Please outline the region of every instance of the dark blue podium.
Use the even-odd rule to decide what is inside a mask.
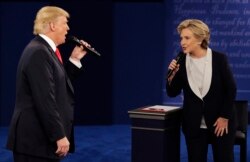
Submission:
[[[149,106],[128,111],[129,115],[131,119],[132,139],[132,162],[180,162],[180,124],[181,108],[177,107],[156,105],[154,106]]]

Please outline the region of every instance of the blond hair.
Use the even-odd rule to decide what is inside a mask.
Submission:
[[[64,17],[68,18],[70,17],[69,13],[61,8],[53,6],[46,6],[42,8],[37,12],[37,13],[36,17],[34,21],[33,34],[37,35],[38,34],[43,34],[46,30],[49,23],[56,20],[56,18],[60,17],[61,16],[66,16]]]
[[[188,19],[183,21],[178,25],[177,30],[179,34],[180,34],[183,29],[187,28],[191,30],[196,38],[201,40],[201,47],[205,49],[207,49],[209,43],[210,37],[210,33],[209,28],[205,23],[200,20],[196,19]]]

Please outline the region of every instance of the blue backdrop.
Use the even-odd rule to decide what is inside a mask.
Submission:
[[[165,22],[166,24],[166,30],[165,34],[166,38],[166,67],[180,48],[179,43],[179,36],[176,30],[176,28],[181,21],[185,19],[193,18],[200,19],[206,23],[210,27],[211,37],[210,47],[215,50],[223,52],[227,54],[237,85],[237,100],[249,100],[250,98],[250,37],[250,6],[248,0],[241,0],[237,1],[231,0],[174,0],[170,2],[166,2],[166,12],[167,18]],[[177,97],[174,99],[170,99],[166,97],[165,93],[165,89],[163,89],[163,99],[165,104],[180,104],[182,100],[182,96]]]
[[[236,1],[232,0],[175,0],[171,1],[165,0],[139,0],[131,2],[124,0],[101,0],[67,1],[51,0],[53,1],[27,2],[0,2],[0,21],[1,25],[0,32],[0,84],[1,88],[0,105],[0,125],[8,126],[13,111],[15,98],[15,78],[17,63],[23,49],[28,42],[33,37],[32,32],[34,18],[38,9],[45,5],[56,5],[65,9],[71,14],[70,23],[70,33],[88,41],[103,55],[100,59],[89,54],[83,61],[84,69],[84,73],[75,84],[76,88],[76,124],[80,125],[87,124],[109,124],[130,123],[127,111],[136,108],[147,105],[162,104],[181,104],[182,99],[181,95],[173,99],[167,98],[165,92],[165,75],[169,62],[177,54],[180,49],[179,44],[179,37],[176,31],[177,25],[183,20],[187,18],[197,18],[203,20],[210,26],[211,32],[211,47],[216,50],[223,52],[227,54],[236,79],[238,88],[237,95],[237,99],[244,99],[249,100],[250,96],[250,85],[248,84],[250,80],[249,70],[250,50],[249,28],[250,22],[250,7],[247,0]],[[64,55],[72,49],[68,44],[61,47],[65,60],[68,55]]]

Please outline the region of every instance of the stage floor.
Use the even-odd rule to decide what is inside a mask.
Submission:
[[[70,154],[61,162],[131,162],[131,132],[130,125],[97,125],[93,126],[76,126],[75,129],[76,151],[74,154]],[[6,127],[0,127],[0,162],[13,162],[12,155],[11,151],[5,149],[5,145],[7,136],[8,128]],[[181,133],[181,162],[187,162],[187,156],[185,143],[183,135]],[[235,162],[239,162],[239,146],[235,146]],[[208,157],[208,162],[213,162],[211,151],[210,147]],[[248,157],[248,161],[250,158],[250,149],[248,149]],[[248,148],[250,148],[250,144],[249,139],[248,142]],[[250,133],[248,133],[248,139],[250,138]],[[250,130],[250,125],[247,129]]]

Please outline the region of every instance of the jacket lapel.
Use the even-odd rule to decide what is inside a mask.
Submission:
[[[202,85],[203,89],[202,90],[202,94],[200,91],[197,85],[193,79],[192,79],[190,57],[191,56],[187,55],[186,60],[187,76],[189,85],[192,90],[195,94],[197,96],[202,100],[204,96],[208,93],[211,84],[212,72],[212,52],[210,48],[208,48],[206,58],[204,73],[204,77]]]
[[[203,97],[207,94],[209,90],[211,85],[212,75],[212,52],[210,48],[208,48],[207,53],[206,63],[204,75],[203,87],[202,96]]]
[[[63,72],[64,72],[65,76],[66,83],[67,83],[69,87],[73,94],[74,94],[74,89],[72,84],[67,74],[67,72],[66,72],[64,67],[62,63],[60,62],[55,53],[51,47],[49,47],[49,49],[54,60],[60,67]]]
[[[60,62],[55,53],[51,47],[42,37],[38,36],[34,39],[36,39],[40,42],[44,44],[49,50],[52,57],[52,58],[57,65],[58,63],[58,65],[64,73],[65,74],[65,78],[66,82],[73,94],[74,94],[74,89],[72,84],[68,76],[67,77],[67,72],[65,70],[64,65]]]

